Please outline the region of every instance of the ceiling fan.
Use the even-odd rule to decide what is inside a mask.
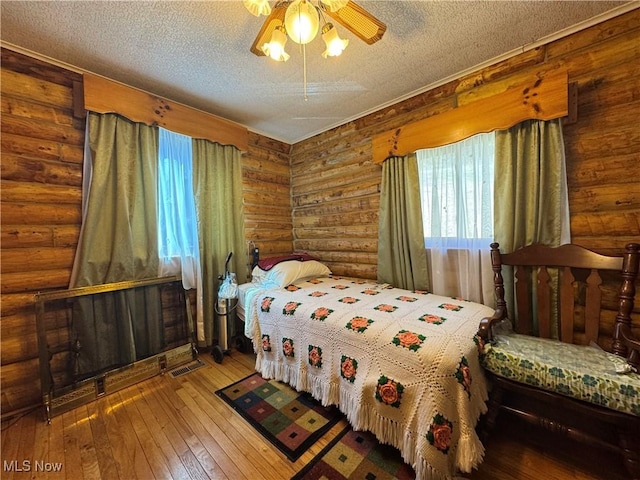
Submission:
[[[244,0],[245,7],[254,15],[268,15],[252,45],[250,51],[258,56],[268,56],[277,61],[286,61],[289,57],[284,48],[287,38],[291,38],[294,42],[304,45],[314,39],[322,22],[322,36],[327,48],[323,54],[324,57],[340,55],[349,42],[339,37],[333,24],[327,21],[326,16],[340,24],[369,45],[381,39],[386,30],[386,25],[353,1],[349,0],[278,0],[272,9],[267,0]]]

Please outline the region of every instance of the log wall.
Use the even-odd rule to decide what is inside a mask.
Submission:
[[[248,242],[252,242],[259,248],[261,257],[276,256],[291,253],[293,248],[293,241],[290,193],[289,145],[254,133],[249,132],[249,150],[243,157],[245,235]],[[248,252],[246,257],[250,263],[250,257]]]
[[[1,54],[1,153],[0,196],[2,212],[0,262],[1,283],[0,352],[1,409],[3,416],[40,403],[40,388],[37,339],[33,295],[37,292],[68,287],[81,224],[82,170],[84,135],[84,120],[73,119],[73,82],[83,80],[79,74],[3,48]],[[289,145],[251,133],[247,152],[243,157],[244,199],[247,239],[256,242],[266,255],[288,253],[292,250],[292,229],[289,193]]]
[[[2,217],[0,254],[2,282],[1,290],[0,345],[1,407],[3,413],[38,403],[40,397],[38,352],[33,294],[39,291],[67,288],[81,224],[81,193],[84,128],[83,122],[73,118],[72,82],[81,80],[80,75],[2,49],[1,88],[2,92],[1,153],[1,186]]]
[[[640,10],[636,9],[618,17],[490,66],[292,146],[291,161],[294,248],[315,255],[328,264],[334,273],[376,278],[379,193],[382,167],[372,161],[372,140],[374,136],[502,92],[533,74],[566,68],[569,82],[578,83],[578,121],[564,126],[568,175],[571,232],[573,241],[604,254],[621,253],[627,242],[640,240]],[[601,345],[609,349],[614,315],[603,317]],[[609,290],[610,307],[615,308],[615,295]],[[640,335],[640,317],[636,314],[634,324]],[[640,294],[635,309],[640,312]]]

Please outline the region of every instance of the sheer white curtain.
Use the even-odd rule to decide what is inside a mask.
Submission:
[[[159,269],[160,276],[173,275],[181,275],[184,289],[200,288],[201,284],[198,237],[193,187],[192,138],[160,128],[159,133],[158,215],[158,237],[160,264]]]
[[[434,294],[453,296],[490,305],[494,304],[493,277],[490,258],[490,244],[493,240],[493,202],[495,134],[490,133],[477,135],[451,145],[416,151],[417,155],[425,244],[430,260],[431,287]]]

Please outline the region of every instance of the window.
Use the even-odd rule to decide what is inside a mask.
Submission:
[[[193,190],[192,142],[190,137],[159,128],[158,196],[158,248],[160,260],[160,276],[181,274],[185,288],[196,288],[199,251],[195,202]]]
[[[456,143],[436,148],[416,151],[418,166],[425,247],[429,251],[431,270],[431,283],[434,293],[451,296],[459,296],[479,302],[492,298],[491,273],[490,263],[481,258],[489,255],[489,245],[493,240],[493,206],[495,133],[477,135]],[[482,287],[482,277],[488,280],[487,285]]]
[[[419,150],[417,156],[420,183],[424,233],[426,247],[440,246],[463,247],[476,240],[493,238],[493,196],[495,135],[491,133],[477,135],[457,143],[436,148]]]

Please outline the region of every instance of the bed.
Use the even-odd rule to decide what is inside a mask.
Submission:
[[[493,314],[493,308],[459,299],[437,296],[424,291],[409,291],[367,280],[334,276],[326,266],[312,259],[277,261],[268,270],[254,269],[254,281],[241,286],[239,305],[245,321],[245,334],[252,339],[257,356],[256,369],[266,378],[273,378],[289,384],[299,391],[308,391],[324,405],[337,405],[354,429],[372,431],[381,442],[397,447],[407,463],[414,467],[417,479],[451,478],[459,472],[469,472],[482,461],[484,449],[474,429],[480,415],[486,411],[487,389],[478,354],[483,345],[476,334],[480,320]]]

